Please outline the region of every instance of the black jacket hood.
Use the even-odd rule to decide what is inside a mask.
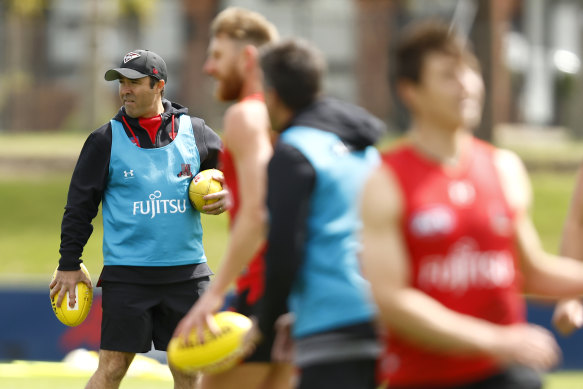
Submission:
[[[375,144],[380,138],[386,130],[385,124],[379,119],[375,117],[362,108],[346,102],[330,98],[324,98],[316,101],[296,114],[288,127],[295,126],[304,126],[316,128],[325,131],[331,132],[339,136],[348,147],[359,150]]]
[[[162,114],[162,120],[165,121],[170,119],[173,114],[176,118],[177,117],[183,114],[188,114],[188,108],[174,102],[172,102],[166,99],[162,99],[162,103],[164,108],[164,112]],[[129,119],[129,116],[125,113],[125,109],[122,105],[114,118],[115,120],[120,121],[122,120],[122,115]]]

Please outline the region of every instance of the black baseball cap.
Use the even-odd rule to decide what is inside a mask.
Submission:
[[[105,80],[110,81],[118,79],[122,76],[131,79],[136,79],[151,76],[161,80],[167,81],[167,70],[165,62],[159,55],[151,51],[145,50],[134,50],[125,55],[119,68],[114,68],[107,71],[104,76]]]

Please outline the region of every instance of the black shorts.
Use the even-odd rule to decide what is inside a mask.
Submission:
[[[257,308],[257,304],[249,304],[247,301],[247,297],[248,291],[244,291],[243,293],[234,295],[226,310],[238,312],[248,317],[254,316]],[[263,338],[261,342],[257,346],[252,354],[247,357],[243,362],[260,362],[267,363],[271,362],[271,352],[274,341],[274,337],[270,337],[268,338]]]
[[[376,359],[357,359],[311,365],[301,369],[298,389],[352,389],[356,388],[361,389],[373,389],[377,388],[375,373],[376,363]]]
[[[102,300],[101,349],[105,350],[135,353],[144,353],[150,351],[153,343],[156,350],[165,350],[179,321],[183,318],[207,287],[210,281],[210,277],[203,277],[192,280],[169,284],[156,285],[134,284],[106,281],[102,281]]]
[[[542,389],[542,382],[540,373],[530,368],[522,366],[513,366],[497,374],[477,382],[457,387],[455,389]]]
[[[514,366],[506,369],[499,373],[477,381],[453,387],[433,386],[433,389],[542,389],[542,382],[540,373],[530,368],[522,366]],[[428,389],[428,385],[423,387],[413,388],[408,387],[407,389]],[[389,385],[389,389],[398,388]]]

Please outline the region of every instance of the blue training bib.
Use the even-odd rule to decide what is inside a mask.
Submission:
[[[108,181],[103,200],[103,222],[104,230],[103,245],[104,265],[157,266],[172,266],[201,263],[206,262],[202,241],[202,229],[199,212],[192,207],[188,198],[188,190],[191,179],[200,169],[200,158],[194,137],[191,119],[186,115],[180,115],[178,134],[172,143],[159,148],[142,149],[131,142],[120,122],[112,120],[112,142]]]

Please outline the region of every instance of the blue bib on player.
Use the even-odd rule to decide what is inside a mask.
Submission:
[[[160,148],[144,149],[132,143],[120,122],[111,119],[112,133],[112,142],[108,181],[103,200],[103,222],[104,230],[103,245],[104,265],[157,266],[173,266],[207,262],[202,243],[202,228],[200,220],[200,213],[191,206],[188,196],[188,190],[192,177],[200,170],[200,157],[196,145],[190,116],[181,115],[179,121],[179,131],[173,142]]]
[[[311,196],[303,265],[292,289],[289,299],[290,310],[295,313],[294,336],[301,337],[371,320],[375,314],[368,283],[361,275],[358,257],[360,246],[358,234],[361,226],[359,214],[360,193],[366,179],[372,168],[378,164],[380,159],[377,150],[372,146],[360,151],[350,151],[336,134],[312,128],[299,126],[288,129],[281,134],[280,141],[291,145],[300,151],[312,165],[316,172],[315,185]]]

